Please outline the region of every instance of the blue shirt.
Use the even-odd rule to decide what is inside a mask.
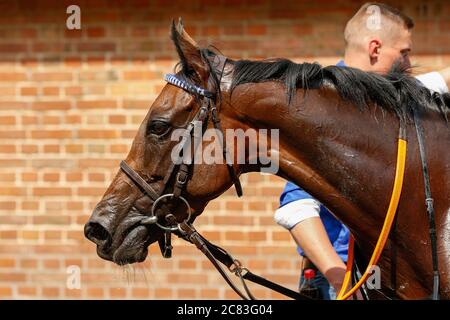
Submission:
[[[334,217],[328,209],[324,206],[320,204],[320,210],[319,215],[327,233],[330,241],[339,257],[345,262],[347,261],[348,253],[348,246],[350,233],[347,227]],[[280,197],[280,207],[294,201],[306,199],[314,199],[312,196],[298,186],[291,182],[288,182],[285,187]],[[337,62],[337,66],[344,67],[346,66],[343,60]],[[300,255],[304,256],[303,250],[299,247],[297,249]]]
[[[349,237],[350,233],[347,227],[334,217],[328,209],[324,206],[320,204],[320,210],[319,215],[327,233],[330,241],[334,249],[341,259],[345,262],[347,261]],[[294,201],[306,199],[314,199],[311,195],[298,186],[291,182],[288,181],[280,197],[280,208],[287,204]],[[297,249],[300,255],[304,256],[304,252],[299,246]]]

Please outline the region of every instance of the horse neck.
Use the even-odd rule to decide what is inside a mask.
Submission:
[[[370,106],[362,113],[357,107],[341,99],[333,89],[309,90],[306,94],[300,89],[294,99],[288,106],[284,88],[278,83],[245,84],[242,89],[233,94],[232,104],[240,106],[236,110],[249,126],[264,128],[280,128],[279,159],[280,169],[277,175],[296,183],[320,201],[354,231],[355,235],[362,234],[366,237],[375,238],[379,229],[374,229],[373,225],[381,226],[384,215],[388,206],[395,171],[396,147],[399,123],[393,114],[381,111],[378,107]],[[255,86],[252,90],[251,100],[245,98],[250,86]],[[367,226],[372,226],[369,231]]]
[[[279,168],[278,175],[296,183],[325,205],[335,215],[350,228],[360,247],[362,255],[368,260],[383,224],[391,195],[395,173],[399,121],[395,115],[371,104],[362,112],[349,102],[343,101],[333,89],[309,90],[306,94],[299,89],[295,98],[288,106],[284,86],[274,83],[240,85],[232,96],[231,105],[243,126],[255,128],[280,128],[279,137],[279,155]],[[405,179],[398,209],[395,246],[403,250],[398,249],[397,269],[399,294],[403,297],[422,298],[431,293],[432,275],[427,214],[424,202],[423,179],[415,127],[409,123],[406,134],[408,140]],[[450,213],[449,203],[450,183],[450,153],[441,147],[450,143],[450,131],[438,112],[428,111],[421,121],[426,133],[425,142],[431,178],[431,187],[435,204],[442,292],[446,299],[450,298],[448,246]],[[388,280],[391,266],[389,257],[383,254],[379,262],[384,278]],[[252,171],[255,167],[246,167],[243,171]]]

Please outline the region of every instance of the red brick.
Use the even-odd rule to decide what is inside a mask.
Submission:
[[[120,137],[118,131],[114,130],[79,130],[78,133],[78,138],[83,139],[112,139]]]
[[[75,298],[81,298],[81,290],[79,289],[65,289],[64,292],[65,296],[72,299]]]
[[[32,103],[32,109],[35,110],[39,111],[52,110],[66,110],[70,109],[70,102],[66,101],[42,101],[40,102],[36,102]]]
[[[142,299],[140,298],[148,299],[150,296],[151,298],[150,290],[149,288],[132,288],[131,294],[133,298],[138,299]]]
[[[32,80],[35,81],[44,81],[42,82],[49,81],[71,81],[72,79],[72,74],[68,72],[42,72],[38,73],[34,73],[32,76]]]
[[[45,231],[44,234],[44,238],[47,240],[62,240],[63,238],[62,232],[60,231]],[[58,266],[59,268],[59,264],[58,262]]]
[[[84,146],[80,144],[69,144],[65,146],[65,149],[67,153],[82,153],[84,149]]]
[[[11,298],[12,296],[12,288],[10,287],[0,287],[0,298],[4,298],[3,299],[7,298]]]
[[[27,125],[37,124],[38,120],[38,117],[34,116],[24,116],[20,117],[22,118],[22,124]]]
[[[21,207],[24,211],[25,210],[35,211],[39,209],[39,202],[37,201],[23,201]]]
[[[37,266],[38,265],[37,260],[29,259],[23,259],[25,260],[21,260],[20,263],[21,268],[30,269],[35,269]]]
[[[59,88],[57,87],[44,87],[42,90],[43,95],[48,96],[55,96],[59,95]]]
[[[85,239],[85,237],[83,233],[79,231],[68,231],[67,234],[67,239],[71,240],[84,241]],[[86,222],[87,220],[83,221]]]
[[[39,239],[39,233],[38,231],[28,230],[24,230],[19,233],[19,237],[25,240],[35,240]]]
[[[16,153],[17,151],[17,149],[15,145],[0,145],[0,153]]]
[[[16,117],[14,116],[0,116],[0,125],[12,125],[16,124]]]
[[[124,298],[126,295],[126,289],[124,288],[110,288],[109,291],[110,296],[114,299],[115,298]]]
[[[61,149],[60,145],[44,145],[44,147],[43,149],[44,153],[59,153]]]
[[[124,100],[123,104],[125,109],[149,109],[151,105],[151,102],[147,100]]]
[[[20,94],[23,96],[37,96],[37,88],[35,87],[22,87],[24,88],[20,88]]]
[[[45,287],[43,288],[42,289],[42,295],[47,298],[54,298],[59,297],[60,293],[60,289],[56,287]]]
[[[82,42],[84,43],[79,43],[77,46],[77,50],[80,52],[114,52],[116,48],[116,47],[115,43],[109,42]]]
[[[159,299],[164,299],[173,298],[174,296],[173,290],[169,288],[156,288],[155,291],[155,297],[157,297]]]
[[[101,196],[105,193],[106,189],[102,187],[95,188],[93,187],[79,187],[78,190],[77,194],[80,196]]]
[[[15,210],[16,208],[16,202],[12,201],[0,201],[0,210],[4,211]],[[0,181],[5,181],[4,178],[3,180],[0,174]]]
[[[126,153],[130,148],[130,146],[126,145],[111,145],[111,152],[114,153]]]
[[[90,181],[97,182],[101,182],[105,181],[105,175],[102,173],[88,173],[88,180]]]
[[[89,27],[91,28],[87,28],[87,36],[90,38],[100,38],[105,36],[105,29],[101,27]]]
[[[11,130],[3,131],[4,130],[0,131],[0,139],[21,139],[25,138],[25,131],[21,130]]]
[[[20,297],[23,297],[36,296],[37,292],[37,288],[35,287],[24,287],[20,286],[19,288],[18,286],[18,293]]]
[[[26,74],[22,72],[0,72],[0,80],[1,82],[5,81],[9,82],[18,81],[23,81],[27,80]],[[1,48],[0,50],[1,52]]]
[[[24,29],[20,30],[20,34],[23,38],[32,39],[36,38],[37,37],[37,33],[36,29],[30,28],[22,28]]]
[[[64,123],[69,124],[80,124],[82,120],[81,115],[66,115],[64,119]]]
[[[7,87],[4,86],[0,87],[0,94],[2,97],[9,96],[14,96],[16,95],[16,91],[15,87]]]
[[[70,182],[79,181],[81,181],[83,178],[83,176],[81,172],[72,172],[70,173],[66,173],[66,180]]]
[[[88,298],[97,299],[101,299],[105,297],[105,289],[101,288],[88,288],[87,291]]]
[[[262,25],[249,25],[247,29],[247,33],[252,36],[259,36],[266,35],[267,33],[267,27],[268,26],[260,24]]]
[[[82,36],[82,30],[76,29],[65,29],[64,32],[64,36],[67,38],[75,39],[83,37]]]
[[[31,145],[25,144],[27,145],[22,145],[21,150],[22,153],[28,153],[26,154],[37,153],[38,151],[38,146],[36,145]]]
[[[25,196],[26,194],[26,188],[20,187],[1,187],[0,185],[0,194],[3,196]]]
[[[24,282],[26,279],[26,273],[16,272],[13,273],[11,272],[6,273],[8,274],[0,273],[0,282]]]
[[[83,208],[83,203],[79,201],[68,201],[67,203],[66,201],[67,209],[70,210],[82,210]]]
[[[125,124],[126,122],[126,116],[120,115],[113,115],[109,116],[109,123],[114,124]]]
[[[60,116],[52,116],[44,115],[42,119],[43,124],[46,125],[59,124],[61,119]]]
[[[0,259],[0,268],[14,268],[16,265],[16,260],[14,259],[7,259],[4,258]]]
[[[78,96],[82,95],[83,90],[81,86],[70,86],[65,88],[65,94],[71,96]]]
[[[69,130],[48,130],[42,131],[32,130],[31,135],[32,139],[58,139],[71,138],[73,133]]]
[[[32,220],[33,224],[38,225],[66,225],[70,223],[70,218],[69,216],[49,215],[35,215]],[[47,245],[46,247],[41,250],[37,249],[36,250],[44,252],[58,252],[60,249],[63,253],[63,249],[59,248],[53,248]]]
[[[60,174],[58,173],[44,173],[43,177],[44,181],[51,182],[56,182],[60,180]]]
[[[151,80],[158,79],[162,76],[161,75],[151,71],[128,71],[124,72],[124,80]]]
[[[117,108],[117,102],[113,100],[93,100],[91,101],[78,101],[77,104],[77,108],[82,109],[110,109]]]
[[[46,269],[56,269],[60,268],[60,261],[55,259],[52,259],[50,260],[47,259],[43,261],[43,268]]]
[[[25,172],[21,174],[21,180],[25,182],[32,182],[37,181],[37,173],[35,172]]]
[[[17,239],[18,237],[18,232],[13,230],[7,230],[5,231],[0,231],[0,239]]]
[[[60,187],[50,188],[40,187],[36,187],[34,188],[33,189],[33,195],[36,196],[68,196],[72,195],[71,189],[69,188]]]
[[[28,103],[24,102],[16,101],[0,101],[0,110],[15,110],[13,111],[20,110],[24,110],[28,109]]]

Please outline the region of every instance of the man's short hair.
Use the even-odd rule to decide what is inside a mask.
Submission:
[[[365,29],[367,29],[367,19],[370,14],[369,10],[371,6],[376,6],[380,13],[381,17],[386,18],[393,22],[397,24],[402,24],[407,30],[411,30],[414,26],[414,22],[412,18],[403,13],[398,9],[383,3],[372,2],[368,2],[361,6],[361,7],[358,11],[348,22],[345,29],[345,40],[347,45],[351,42],[351,38],[355,33],[359,33]]]

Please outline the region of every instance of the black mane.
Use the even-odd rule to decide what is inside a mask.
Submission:
[[[421,110],[432,109],[438,109],[446,120],[450,109],[450,94],[441,95],[436,93],[432,94],[428,89],[424,87],[403,68],[399,64],[395,64],[390,72],[386,76],[370,72],[365,72],[359,69],[348,67],[329,66],[323,67],[317,63],[304,63],[298,64],[286,59],[277,59],[275,60],[256,61],[242,60],[234,61],[234,69],[231,90],[242,84],[270,81],[278,81],[284,83],[289,104],[295,95],[298,88],[307,90],[320,88],[327,84],[332,84],[341,97],[352,102],[362,110],[371,102],[375,103],[381,108],[395,113],[400,117],[411,115],[413,108],[417,108]]]
[[[295,95],[298,88],[305,89],[305,93],[310,89],[318,89],[328,84],[332,85],[343,99],[350,101],[363,110],[371,102],[386,110],[396,113],[400,119],[411,118],[413,108],[422,111],[429,109],[439,110],[447,122],[447,115],[450,111],[450,94],[441,95],[437,93],[433,94],[426,88],[420,85],[416,79],[410,76],[408,70],[403,69],[399,64],[395,64],[390,72],[386,75],[381,75],[349,67],[328,66],[324,67],[317,63],[304,63],[298,64],[286,59],[272,59],[274,60],[252,61],[246,60],[228,61],[234,64],[234,69],[232,78],[231,91],[239,85],[247,83],[255,83],[269,81],[279,81],[285,84],[289,104]],[[196,72],[190,68],[187,59],[182,52],[179,39],[180,35],[176,30],[175,24],[172,24],[171,36],[181,60],[175,68],[176,74],[188,82],[199,83]],[[204,48],[199,50],[204,61],[209,67],[217,92],[220,92],[220,85],[217,75],[218,71],[211,62],[218,53],[208,48]]]

